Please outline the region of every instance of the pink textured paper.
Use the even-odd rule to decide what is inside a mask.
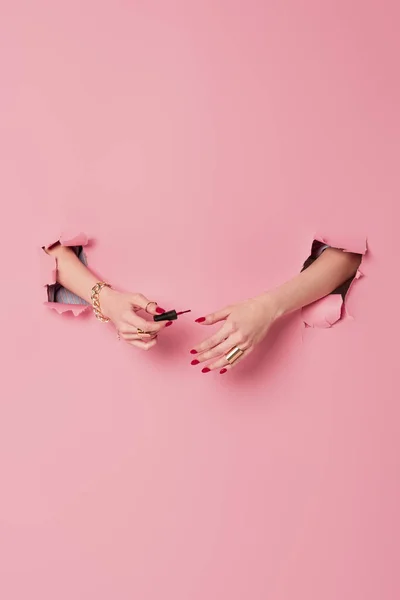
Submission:
[[[6,600],[248,600],[398,600],[400,593],[400,543],[398,325],[399,192],[398,161],[400,148],[399,5],[394,0],[277,2],[226,0],[183,1],[3,0],[0,4],[0,186],[2,205],[0,452],[0,596]],[[190,348],[205,333],[191,319],[282,282],[299,271],[317,230],[325,240],[369,244],[360,278],[348,293],[347,310],[353,316],[328,329],[305,328],[300,313],[276,326],[260,350],[229,375],[202,375],[190,365]],[[143,293],[167,308],[194,310],[165,331],[156,350],[143,354],[116,340],[113,329],[89,317],[61,316],[43,306],[43,280],[38,251],[64,232],[81,232],[96,241],[88,254],[91,267],[112,284]]]

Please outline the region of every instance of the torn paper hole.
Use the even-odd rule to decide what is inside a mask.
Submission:
[[[346,299],[349,292],[355,283],[362,275],[361,264],[353,278],[347,281],[328,296],[302,309],[302,315],[303,321],[306,327],[319,328],[330,328],[345,316],[348,318],[353,318],[348,313],[346,307]],[[309,266],[329,247],[337,248],[341,249],[345,252],[352,252],[364,256],[367,250],[366,238],[361,238],[345,245],[338,244],[329,239],[315,235],[312,246],[310,256],[303,265],[303,269]]]
[[[89,240],[85,234],[81,233],[72,235],[61,235],[57,241],[43,246],[41,251],[42,283],[46,292],[46,298],[45,305],[59,314],[70,312],[76,317],[87,311],[90,305],[85,301],[57,283],[57,262],[55,258],[43,251],[58,243],[64,246],[70,247],[76,254],[83,264],[87,265],[86,256],[83,248],[88,245]]]

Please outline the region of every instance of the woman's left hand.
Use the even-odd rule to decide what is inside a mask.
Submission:
[[[208,363],[202,370],[203,374],[219,368],[221,375],[225,373],[251,354],[257,344],[263,340],[272,324],[279,315],[279,310],[276,302],[272,294],[267,293],[260,296],[235,304],[196,320],[200,325],[212,325],[222,321],[222,325],[218,331],[202,343],[194,347],[190,353],[197,356],[190,364],[195,365]],[[235,346],[244,352],[231,364],[226,360],[226,356]]]

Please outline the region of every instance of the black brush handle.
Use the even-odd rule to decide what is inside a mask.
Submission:
[[[156,322],[169,321],[177,320],[178,316],[176,310],[170,310],[172,311],[168,311],[161,314],[157,314],[153,316],[153,320]]]

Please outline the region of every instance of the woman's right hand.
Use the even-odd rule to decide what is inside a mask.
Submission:
[[[120,337],[132,345],[143,350],[148,350],[155,346],[157,342],[157,335],[161,330],[173,322],[155,322],[138,315],[139,311],[144,311],[151,315],[160,314],[166,312],[140,293],[127,293],[119,292],[105,286],[100,293],[100,302],[102,313],[112,321]]]

